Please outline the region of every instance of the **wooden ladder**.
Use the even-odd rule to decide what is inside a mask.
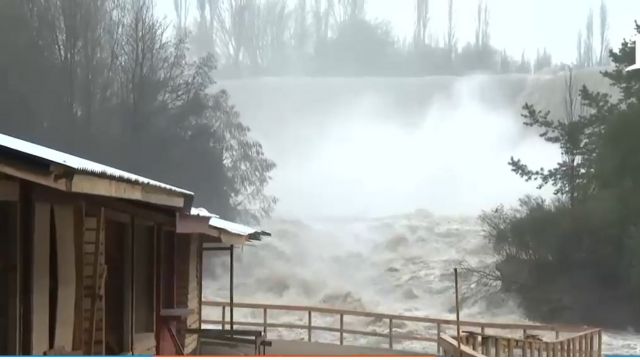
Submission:
[[[85,260],[91,259],[92,272],[90,281],[88,285],[85,282],[85,298],[89,295],[90,303],[88,330],[88,340],[90,355],[95,355],[95,347],[98,330],[104,335],[103,329],[98,329],[97,326],[99,304],[103,301],[104,289],[107,268],[104,263],[105,242],[104,235],[104,209],[100,207],[100,211],[95,223],[95,229],[85,225],[85,238],[83,256]],[[93,243],[86,234],[92,232],[95,234]],[[101,324],[104,325],[105,315],[103,305],[102,310]],[[93,244],[93,252],[87,251],[87,247],[91,248]],[[104,338],[101,342],[104,347]],[[103,355],[103,350],[98,353]]]

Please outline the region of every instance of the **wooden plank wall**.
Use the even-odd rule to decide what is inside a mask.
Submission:
[[[188,317],[183,325],[181,330],[185,327],[192,328],[199,328],[199,292],[198,243],[196,235],[178,235],[176,246],[176,277],[177,281],[176,286],[176,293],[177,307],[193,309],[195,312]],[[179,337],[183,343],[185,354],[191,353],[197,347],[197,335],[192,334],[187,336],[184,331],[179,331]]]
[[[50,220],[51,204],[42,202],[36,202],[34,206],[33,261],[31,303],[31,327],[32,331],[31,342],[31,351],[33,355],[43,355],[49,348],[49,313],[50,271]]]
[[[200,322],[200,304],[200,291],[199,287],[201,286],[199,266],[200,268],[199,246],[199,242],[196,235],[192,235],[189,242],[188,279],[188,286],[187,307],[194,310],[194,313],[187,318],[187,328],[195,329],[199,328]],[[198,341],[197,334],[186,335],[185,344],[185,353],[190,353],[195,350]]]
[[[54,344],[54,348],[63,348],[67,350],[73,350],[74,323],[76,287],[75,249],[74,236],[74,210],[73,205],[54,205],[54,217],[56,233],[56,238],[58,273],[58,297],[56,313],[56,323]]]

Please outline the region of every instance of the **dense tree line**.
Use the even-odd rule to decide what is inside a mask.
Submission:
[[[397,39],[388,23],[372,21],[367,18],[365,0],[297,0],[293,3],[286,0],[174,0],[176,22],[191,38],[200,54],[212,52],[221,60],[220,74],[224,76],[281,75],[377,75],[414,76],[473,73],[479,71],[493,73],[532,73],[554,67],[551,56],[546,49],[540,49],[531,60],[523,52],[519,58],[514,58],[492,45],[490,35],[490,10],[484,0],[477,2],[474,40],[460,45],[456,35],[455,16],[457,6],[469,6],[469,2],[447,1],[446,29],[436,29],[431,24],[431,17],[446,15],[431,13],[429,0],[414,0],[414,33],[408,43]],[[603,46],[596,52],[593,29],[593,12],[589,18],[584,44],[580,34],[578,66],[585,67],[603,63],[607,52],[607,11],[603,1],[600,12],[601,28],[600,39]],[[190,8],[194,19],[189,25],[185,14]]]
[[[242,124],[226,92],[206,92],[215,83],[211,76],[215,63],[213,55],[191,58],[186,36],[180,32],[171,32],[168,24],[155,16],[153,0],[5,0],[0,2],[0,126],[2,132],[86,157],[195,191],[197,203],[228,217],[254,220],[268,214],[276,200],[263,192],[275,165],[263,153],[261,145],[250,138],[248,128]]]
[[[480,216],[487,236],[501,260],[497,267],[505,289],[519,294],[527,311],[539,320],[559,322],[569,321],[627,328],[640,324],[640,307],[636,300],[640,293],[640,165],[640,72],[624,72],[626,68],[635,63],[635,43],[623,41],[618,51],[610,51],[610,58],[615,68],[601,73],[615,89],[615,94],[595,92],[586,87],[576,88],[570,70],[566,77],[565,110],[561,115],[540,110],[529,104],[523,106],[524,125],[540,130],[539,135],[547,142],[558,145],[562,156],[556,167],[549,169],[532,169],[519,159],[511,159],[510,166],[515,173],[528,181],[537,181],[540,186],[553,186],[556,196],[551,200],[530,196],[522,198],[517,208],[507,209],[501,206]],[[640,34],[640,26],[636,22],[635,30]]]

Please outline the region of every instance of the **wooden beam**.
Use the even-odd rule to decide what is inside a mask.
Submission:
[[[55,179],[53,174],[49,172],[27,167],[21,164],[3,159],[0,162],[0,172],[14,177],[30,181],[34,183],[43,185],[64,191],[68,190],[70,186],[68,179]]]
[[[178,208],[183,208],[185,204],[185,198],[186,194],[181,194],[167,190],[161,190],[148,185],[132,183],[83,174],[75,174],[71,183],[71,191],[81,193],[125,199],[142,201],[150,203]]]

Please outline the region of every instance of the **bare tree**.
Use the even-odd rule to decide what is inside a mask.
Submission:
[[[489,12],[487,4],[485,2],[483,12],[483,20],[482,37],[482,41],[481,43],[483,48],[488,48],[490,44],[489,22]]]
[[[608,19],[608,12],[607,7],[604,0],[601,0],[599,17],[600,19],[599,33],[600,37],[600,46],[598,62],[599,66],[604,66],[608,64],[609,59],[608,54],[609,49],[608,30],[609,26]]]
[[[188,24],[189,10],[189,0],[173,0],[174,4],[174,10],[176,17],[176,27],[177,31],[183,33],[187,31]]]
[[[296,6],[294,10],[294,24],[292,37],[293,39],[293,44],[295,51],[299,54],[304,54],[308,48],[309,44],[310,36],[308,16],[307,7],[307,0],[298,0]]]
[[[220,0],[220,5],[216,11],[215,22],[215,28],[217,35],[219,52],[222,57],[237,67],[241,62],[248,36],[248,10],[251,0]]]
[[[455,52],[456,44],[456,40],[454,24],[453,17],[453,0],[448,0],[448,23],[446,43],[447,49],[449,53],[449,58],[452,62]]]
[[[577,37],[577,44],[576,53],[577,51],[576,58],[576,66],[580,67],[584,67],[585,63],[584,64],[583,49],[583,44],[582,33],[583,32],[579,31]]]
[[[414,32],[414,47],[419,48],[427,44],[427,32],[429,20],[429,0],[416,0],[416,22]]]
[[[587,17],[585,29],[585,36],[583,50],[584,53],[583,58],[586,67],[590,67],[594,65],[594,25],[593,10],[590,9]]]
[[[333,18],[334,10],[334,4],[333,0],[315,0],[314,3],[313,19],[314,27],[314,33],[316,50],[320,47],[327,43],[330,33],[331,19]]]
[[[337,2],[334,13],[334,20],[335,24],[341,24],[347,21],[360,18],[364,18],[365,14],[365,0],[337,0]]]

